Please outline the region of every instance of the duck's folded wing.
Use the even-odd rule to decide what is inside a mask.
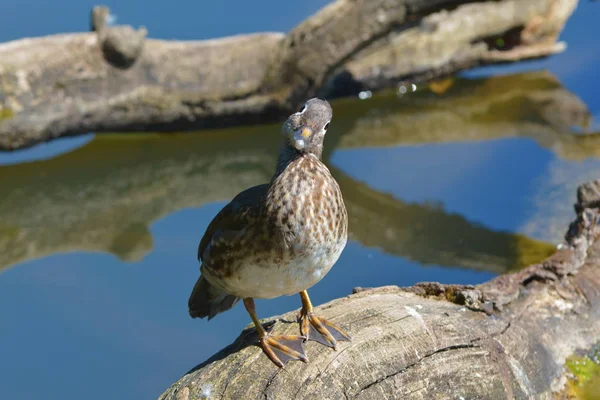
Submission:
[[[218,260],[223,258],[223,253],[229,249],[233,250],[243,233],[256,220],[260,213],[261,205],[269,186],[268,184],[264,184],[252,187],[240,193],[216,215],[209,225],[199,244],[198,251],[198,259],[204,263],[206,267],[213,269],[218,269],[220,264]]]

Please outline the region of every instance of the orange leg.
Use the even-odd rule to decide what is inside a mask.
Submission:
[[[308,339],[311,339],[325,345],[336,349],[337,341],[350,341],[351,339],[349,335],[342,329],[324,318],[316,316],[313,312],[313,307],[309,297],[307,291],[302,291],[300,294],[302,302],[302,308],[298,316],[300,327],[300,333]]]
[[[290,360],[300,360],[304,362],[309,362],[304,351],[303,344],[306,338],[294,335],[272,335],[266,332],[256,315],[254,300],[250,297],[243,300],[245,307],[253,322],[257,331],[259,338],[259,343],[264,352],[269,358],[273,362],[278,366],[283,367],[286,362]]]

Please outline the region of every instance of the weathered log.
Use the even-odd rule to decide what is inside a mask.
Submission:
[[[389,86],[400,80],[427,80],[483,64],[506,62],[550,55],[563,50],[565,45],[555,41],[578,0],[510,0],[474,2],[470,0],[336,0],[287,34],[269,33],[237,36],[214,40],[182,42],[145,39],[146,29],[134,30],[128,26],[110,27],[103,23],[107,8],[96,8],[92,20],[93,32],[59,35],[14,41],[0,45],[0,149],[16,149],[61,136],[108,131],[168,131],[243,124],[273,120],[285,115],[308,97],[318,93],[330,98],[364,89],[376,89]]]
[[[341,343],[336,351],[313,342],[307,344],[308,364],[293,362],[280,369],[273,365],[253,343],[257,339],[251,328],[244,331],[235,342],[189,372],[164,392],[160,400],[217,399],[474,399],[549,399],[563,390],[566,379],[565,359],[579,349],[588,349],[600,341],[600,209],[585,207],[599,201],[599,180],[583,186],[579,195],[587,199],[576,207],[579,211],[558,251],[546,260],[516,273],[503,275],[479,286],[445,285],[425,282],[408,288],[386,287],[371,289],[355,289],[355,293],[319,307],[317,311],[349,331],[354,341]],[[272,320],[274,332],[290,334],[298,332],[294,311]]]

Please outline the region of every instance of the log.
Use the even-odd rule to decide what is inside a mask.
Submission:
[[[577,0],[387,0],[337,0],[324,8],[288,33],[262,33],[202,41],[171,41],[147,39],[145,27],[135,31],[131,26],[107,26],[104,21],[109,9],[97,6],[92,13],[92,32],[22,39],[0,45],[0,149],[11,150],[30,146],[53,138],[90,132],[167,131],[220,127],[277,120],[315,94],[330,98],[392,86],[402,79],[414,82],[429,80],[481,65],[510,62],[546,56],[562,51],[566,45],[555,40],[577,4]]]
[[[354,340],[340,343],[337,352],[311,341],[305,345],[310,363],[290,362],[282,370],[274,366],[253,343],[258,339],[251,328],[246,329],[236,341],[187,373],[161,395],[160,400],[215,399],[445,399],[549,399],[563,394],[567,375],[564,365],[567,357],[580,349],[589,349],[600,340],[600,222],[600,179],[580,186],[577,218],[570,226],[563,243],[555,253],[544,261],[515,273],[502,275],[482,285],[474,286],[423,283],[407,288],[392,286],[368,289],[356,288],[353,294],[318,307],[317,312],[348,330]],[[299,330],[295,320],[297,310],[268,320],[272,330],[280,334],[294,334]]]

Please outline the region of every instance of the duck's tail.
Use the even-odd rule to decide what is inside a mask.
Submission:
[[[234,306],[241,298],[229,294],[212,285],[202,276],[200,276],[195,285],[188,302],[189,313],[192,318],[201,318],[208,317],[208,321],[220,313],[228,310]]]

